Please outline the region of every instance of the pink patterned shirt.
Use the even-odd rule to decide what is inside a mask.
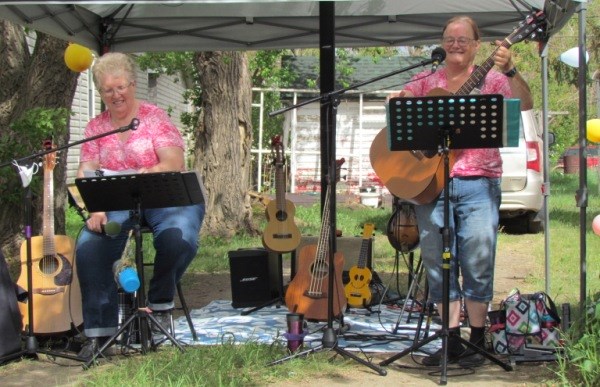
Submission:
[[[501,177],[502,173],[502,160],[498,148],[483,148],[481,149],[467,149],[455,151],[456,159],[450,174],[451,177],[462,176],[481,176],[495,178]],[[447,85],[446,68],[441,68],[435,73],[429,76],[430,70],[419,73],[412,78],[414,81],[408,84],[404,89],[411,92],[418,97],[426,96],[432,89],[437,88],[448,89]],[[507,78],[502,74],[496,71],[492,70],[487,75],[481,88],[481,94],[500,94],[507,98],[512,98],[512,93]],[[415,80],[422,77],[424,79]]]
[[[120,141],[117,135],[110,135],[82,144],[80,162],[99,160],[101,169],[115,170],[115,171],[131,169],[149,168],[158,164],[159,160],[155,150],[162,147],[179,147],[184,149],[184,142],[180,133],[163,110],[147,102],[141,101],[139,107],[137,117],[140,122],[137,130],[133,131],[128,139],[124,142]],[[111,124],[109,111],[106,110],[90,121],[85,130],[85,137],[87,138],[114,130]]]

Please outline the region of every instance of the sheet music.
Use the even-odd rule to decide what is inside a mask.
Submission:
[[[137,170],[131,169],[121,170],[119,171],[107,169],[99,169],[95,170],[84,170],[84,177],[91,177],[106,176],[125,175],[138,174]]]

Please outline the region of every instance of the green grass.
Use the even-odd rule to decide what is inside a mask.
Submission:
[[[251,342],[242,345],[227,343],[217,346],[200,346],[188,347],[184,354],[172,347],[162,347],[158,352],[151,352],[144,356],[135,356],[114,361],[108,365],[92,368],[86,376],[85,386],[140,386],[144,385],[159,386],[239,386],[262,385],[289,380],[297,380],[316,375],[343,378],[344,370],[351,366],[350,362],[338,357],[332,360],[332,352],[316,352],[310,356],[291,359],[274,366],[268,365],[288,355],[285,346],[282,342],[268,346]]]
[[[334,365],[324,360],[332,354],[322,353],[303,359],[295,359],[274,367],[267,367],[268,363],[286,355],[285,347],[281,343],[270,346],[251,344],[240,345],[230,344],[207,347],[189,347],[184,355],[172,348],[163,348],[158,352],[119,361],[112,366],[104,366],[93,369],[86,385],[103,386],[116,385],[206,385],[215,386],[262,385],[278,380],[299,380],[308,375],[326,375],[343,374],[345,367],[356,366],[337,357]],[[548,229],[550,240],[550,296],[559,304],[568,302],[575,306],[579,302],[580,284],[580,232],[579,228],[580,208],[576,207],[575,196],[579,183],[577,175],[563,175],[556,173],[551,176],[551,194],[549,198],[550,225]],[[376,225],[375,246],[373,260],[375,271],[390,272],[395,268],[395,254],[387,239],[385,232],[390,215],[389,209],[373,209],[355,204],[337,203],[337,228],[342,230],[344,236],[360,235],[364,223],[371,222]],[[515,256],[514,268],[517,275],[521,260],[532,260],[535,268],[534,273],[527,278],[524,292],[545,290],[545,267],[544,234],[514,235],[500,232],[498,249],[499,254],[511,254]],[[258,247],[262,245],[260,237],[243,234],[227,240],[202,235],[199,254],[190,267],[188,272],[228,272],[228,261],[227,252],[239,248]],[[591,172],[588,177],[589,200],[586,211],[585,240],[587,247],[587,294],[592,295],[600,292],[600,260],[596,258],[600,248],[600,237],[592,232],[591,220],[600,213],[600,203],[597,174]],[[297,207],[296,222],[303,235],[319,235],[321,226],[319,205],[308,207]],[[74,236],[82,221],[70,213],[68,219],[70,233]],[[263,208],[256,207],[254,217],[258,230],[265,226]],[[152,254],[150,239],[145,239],[144,246],[147,256]],[[402,264],[400,270],[405,271],[406,266]]]

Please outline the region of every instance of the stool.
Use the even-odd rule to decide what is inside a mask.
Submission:
[[[176,283],[176,289],[178,297],[180,301],[181,307],[175,309],[182,310],[185,316],[192,335],[193,340],[196,341],[198,340],[197,334],[192,321],[189,309],[185,300],[185,298],[182,290],[181,281]],[[142,234],[147,234],[145,233],[151,234],[151,229],[147,227],[142,227],[140,230]],[[146,266],[153,266],[153,263],[148,263],[144,262],[143,265]]]

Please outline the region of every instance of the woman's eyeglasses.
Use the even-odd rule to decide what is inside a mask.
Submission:
[[[453,37],[445,37],[441,40],[444,46],[451,46],[456,42],[460,47],[464,47],[468,45],[473,41],[475,40],[475,39],[464,37],[455,38]]]
[[[100,89],[99,91],[103,96],[108,97],[112,97],[115,93],[121,95],[126,92],[127,89],[135,83],[132,80],[130,83],[126,85],[118,86],[116,88],[108,89],[109,90]]]

